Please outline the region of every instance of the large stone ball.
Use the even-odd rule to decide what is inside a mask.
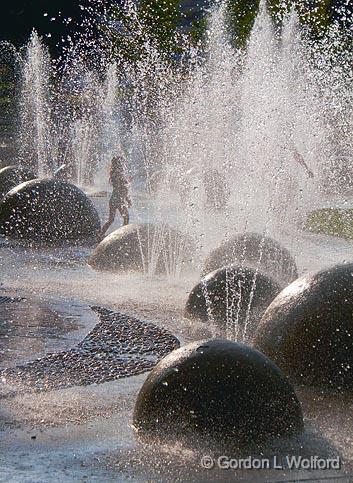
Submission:
[[[13,188],[18,185],[22,183],[36,178],[36,175],[32,171],[27,168],[22,166],[11,165],[0,169],[0,200]]]
[[[266,275],[251,268],[246,267],[228,266],[210,273],[197,284],[190,293],[185,307],[185,316],[191,318],[214,322],[222,329],[233,327],[233,331],[238,331],[238,336],[242,335],[244,339],[250,339],[264,312],[268,306],[280,291],[281,287],[272,279]]]
[[[284,372],[295,382],[318,386],[330,386],[336,388],[353,387],[353,264],[340,265],[301,277],[284,289],[273,301],[264,314],[255,337],[255,346],[275,361]]]
[[[89,264],[95,269],[109,271],[142,271],[146,273],[174,273],[192,260],[194,249],[193,245],[190,240],[177,230],[167,225],[139,224],[131,224],[122,227],[114,231],[101,241],[89,258]]]
[[[244,233],[236,235],[224,242],[210,253],[204,264],[203,273],[206,274],[220,268],[231,264],[256,268],[276,279],[283,287],[297,278],[298,274],[295,261],[287,249],[272,238],[256,233]]]
[[[65,242],[85,242],[94,241],[100,230],[100,222],[98,214],[91,200],[78,188],[71,183],[50,179],[42,179],[25,182],[12,189],[4,198],[0,204],[0,218],[1,230],[4,235],[14,239],[21,240],[32,243],[55,245]]]
[[[270,439],[294,434],[303,431],[303,420],[300,404],[292,387],[275,364],[258,351],[244,345],[226,340],[217,339],[193,343],[174,351],[159,362],[147,378],[139,393],[135,406],[133,418],[134,427],[140,435],[182,439],[196,433],[207,437],[216,442],[227,443],[237,446],[264,442]]]

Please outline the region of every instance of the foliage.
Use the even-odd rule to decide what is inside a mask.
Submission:
[[[228,2],[228,25],[232,41],[239,45],[243,45],[248,37],[253,25],[259,6],[259,0],[232,0]]]
[[[0,62],[0,104],[3,109],[7,112],[15,107],[16,86],[16,82],[14,73],[14,69],[8,64],[4,62]]]
[[[175,36],[175,32],[181,20],[181,14],[178,0],[140,0],[138,7],[138,14],[143,20],[143,25],[146,35],[163,51],[172,51],[174,46]]]
[[[178,0],[140,0],[137,5],[129,1],[122,4],[115,4],[110,12],[110,23],[108,27],[103,26],[106,35],[113,47],[114,55],[120,59],[134,60],[137,61],[146,54],[146,50],[149,46],[157,51],[162,55],[173,57],[179,50],[177,30],[181,19],[181,14]]]
[[[353,209],[324,208],[326,209],[322,209],[316,210],[309,214],[305,226],[306,229],[315,233],[323,234],[341,237],[347,239],[353,239]]]
[[[136,19],[131,14],[131,9],[127,8],[131,3],[123,4],[117,3],[112,10],[112,19],[116,22],[112,31],[117,52],[128,58],[137,59],[141,54],[141,46],[147,39],[162,53],[172,58],[179,55],[182,49],[180,32],[187,33],[190,43],[197,44],[203,39],[207,28],[207,14],[212,7],[202,10],[193,8],[195,2],[171,0],[140,0],[136,5]],[[335,18],[336,9],[343,0],[268,0],[267,5],[275,24],[280,25],[282,18],[294,5],[297,10],[300,20],[308,29],[312,36],[320,37]],[[259,0],[228,0],[228,25],[231,38],[234,44],[244,46],[251,30],[259,8]],[[140,24],[136,29],[136,22]]]
[[[306,26],[312,37],[320,37],[325,31],[334,19],[336,11],[335,9],[339,7],[340,2],[333,0],[299,0],[295,1],[291,0],[267,0],[267,7],[272,17],[275,24],[280,25],[284,16],[289,13],[292,8],[296,9],[301,23]],[[259,0],[228,0],[229,24],[230,32],[234,42],[243,46],[249,35],[259,8]]]

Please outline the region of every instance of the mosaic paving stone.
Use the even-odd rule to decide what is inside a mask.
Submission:
[[[75,347],[70,350],[52,354],[16,367],[4,369],[0,373],[0,379],[5,382],[36,391],[62,388],[77,385],[87,385],[95,383],[100,383],[144,373],[152,369],[161,358],[180,346],[178,339],[166,330],[152,323],[141,321],[136,318],[99,307],[92,307],[99,317],[100,321],[86,337]]]

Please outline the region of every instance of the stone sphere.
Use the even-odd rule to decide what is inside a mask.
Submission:
[[[225,266],[234,264],[235,265],[257,268],[262,272],[267,274],[279,282],[283,287],[297,278],[298,274],[295,261],[287,249],[272,238],[256,233],[242,233],[234,236],[230,239],[224,242],[217,248],[211,252],[204,263],[203,275]]]
[[[0,218],[1,230],[4,235],[14,239],[32,243],[54,245],[62,244],[64,242],[87,242],[95,240],[100,230],[100,222],[98,214],[91,200],[78,188],[71,183],[50,179],[28,181],[19,185],[7,193],[0,204]]]
[[[300,404],[292,387],[275,364],[258,351],[244,345],[227,340],[216,339],[205,341],[195,342],[174,351],[160,361],[148,376],[139,393],[135,406],[133,418],[134,429],[142,436],[151,436],[181,439],[193,434],[202,435],[220,443],[230,443],[235,446],[261,443],[274,438],[300,433],[303,429],[303,418]]]
[[[131,224],[122,227],[116,230],[103,239],[95,249],[89,259],[89,263],[94,269],[107,271],[142,271],[146,273],[174,273],[184,265],[191,262],[194,250],[193,244],[179,231],[166,225],[140,224]]]
[[[26,181],[32,180],[36,178],[36,175],[29,169],[22,166],[11,165],[0,169],[0,200],[12,189],[16,186]]]
[[[246,267],[228,266],[210,273],[197,284],[190,293],[185,307],[185,316],[190,318],[214,322],[222,329],[232,326],[236,330],[240,331],[238,335],[242,334],[245,339],[250,339],[264,312],[268,306],[280,291],[281,287],[272,279],[266,275],[251,268]]]
[[[340,388],[353,388],[353,264],[340,265],[301,277],[284,289],[273,301],[264,314],[258,328],[254,342],[256,347],[274,360],[285,373],[296,383],[325,387]]]

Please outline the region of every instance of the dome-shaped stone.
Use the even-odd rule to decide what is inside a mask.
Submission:
[[[198,283],[189,294],[185,310],[185,316],[191,318],[214,322],[222,329],[226,329],[230,327],[245,339],[250,339],[264,311],[280,291],[281,287],[272,279],[266,275],[251,268],[245,267],[229,266],[215,271],[209,274]]]
[[[36,176],[31,170],[27,168],[22,166],[11,165],[0,169],[0,200],[12,189],[23,182],[31,180],[36,178]]]
[[[94,241],[100,230],[100,222],[98,214],[91,200],[78,188],[71,183],[50,179],[28,181],[19,185],[7,193],[0,204],[0,218],[1,230],[4,235],[14,239],[21,240],[32,243],[56,245],[65,242],[73,243]]]
[[[89,259],[89,264],[95,269],[109,271],[143,271],[146,273],[174,273],[192,260],[194,249],[193,244],[179,231],[167,225],[139,224],[131,224],[122,227],[116,230],[103,239],[95,249]]]
[[[242,233],[234,236],[230,239],[224,242],[217,248],[211,252],[204,263],[203,274],[206,274],[225,266],[232,265],[251,267],[259,270],[276,280],[283,286],[284,286],[296,279],[298,275],[296,264],[289,251],[276,241],[269,237],[256,233]]]
[[[273,359],[284,372],[295,382],[318,386],[330,386],[336,388],[353,387],[353,264],[340,265],[301,277],[284,289],[274,300],[264,314],[255,337],[255,344],[257,348]]]
[[[135,406],[133,420],[134,427],[141,436],[183,439],[195,434],[205,436],[216,442],[227,443],[237,446],[264,442],[271,439],[301,432],[303,428],[302,411],[294,390],[274,363],[261,353],[247,346],[226,340],[217,339],[193,343],[174,351],[159,362],[147,378],[139,393]]]

